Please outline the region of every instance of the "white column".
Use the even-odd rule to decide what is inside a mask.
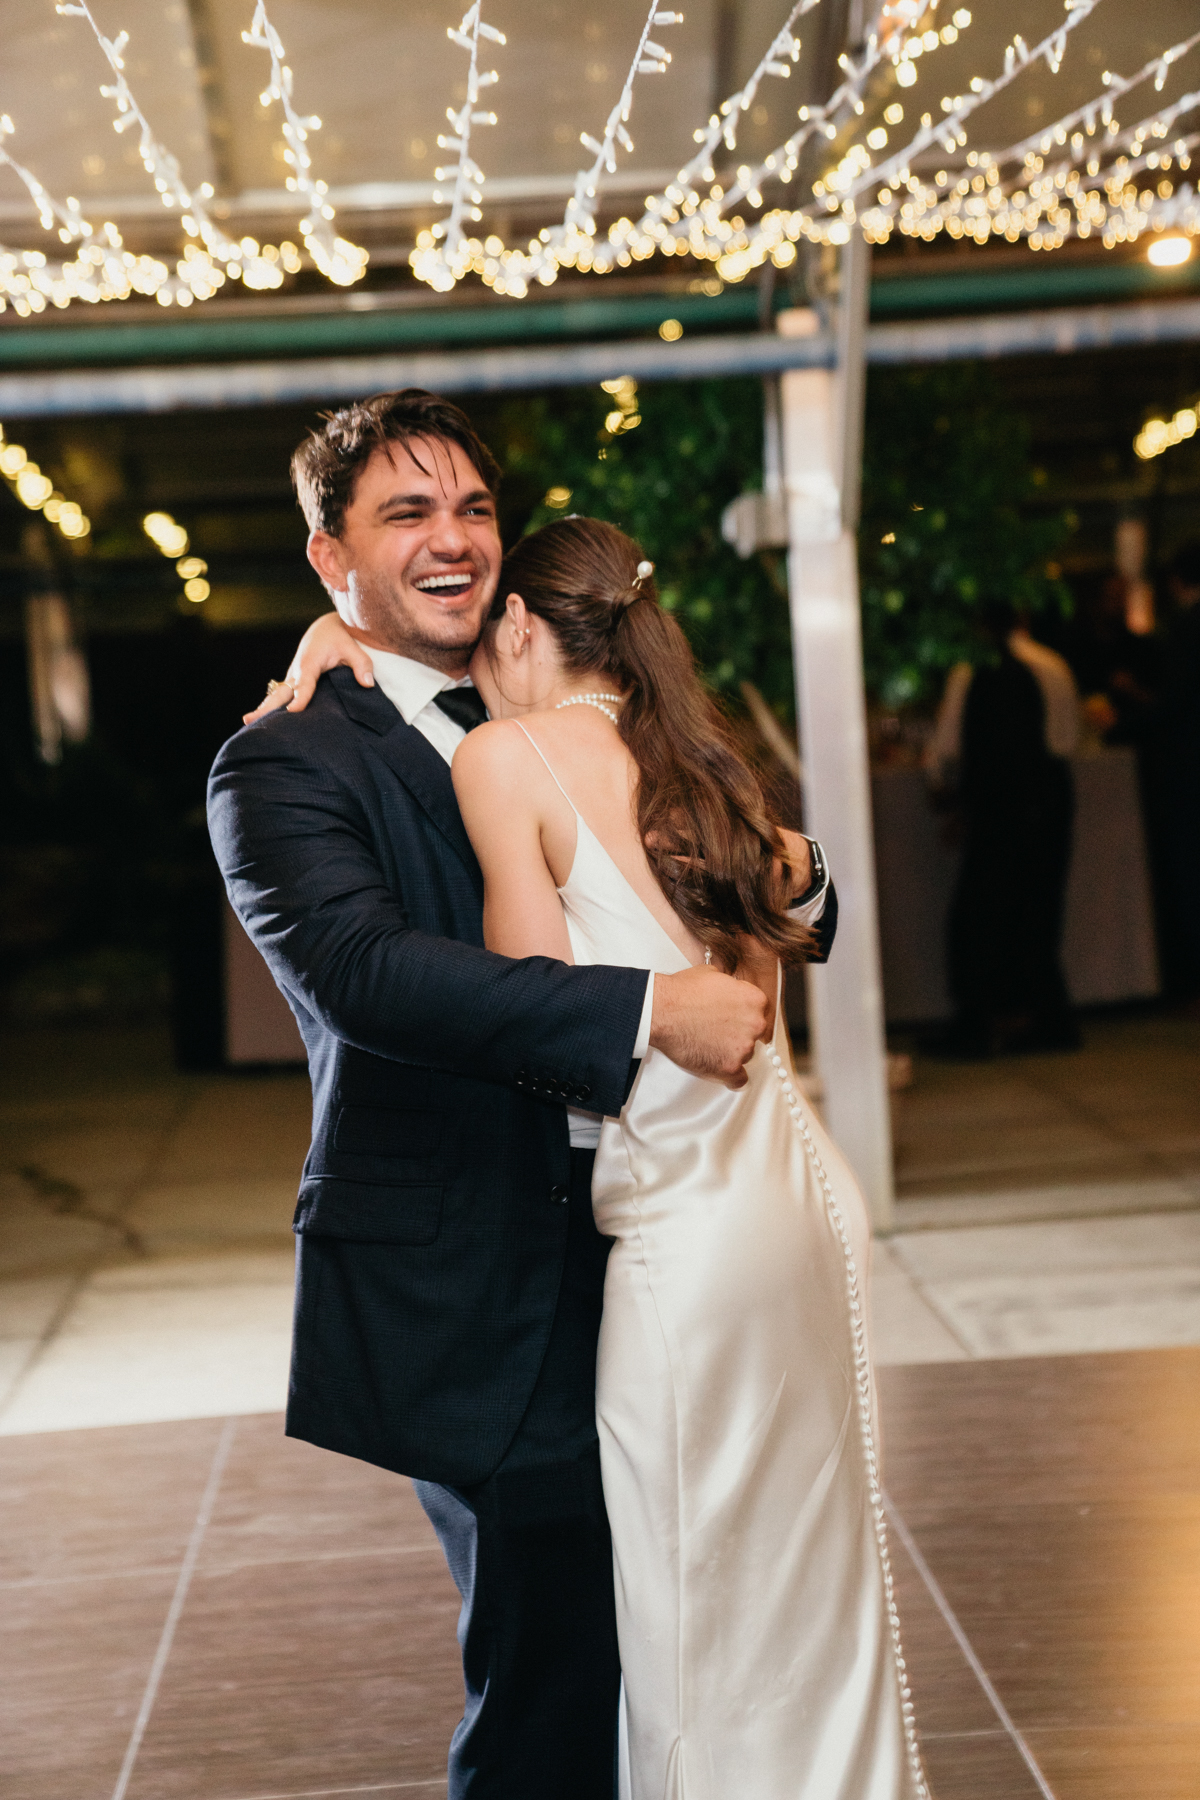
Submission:
[[[850,522],[844,522],[843,486],[849,424],[846,393],[835,370],[789,370],[782,378],[783,456],[789,532],[789,583],[807,828],[826,848],[841,907],[832,962],[809,970],[809,1022],[828,1126],[862,1183],[876,1230],[886,1231],[893,1223],[893,1179],[855,536]],[[778,328],[789,336],[807,335],[819,329],[815,313],[805,310],[780,314]]]

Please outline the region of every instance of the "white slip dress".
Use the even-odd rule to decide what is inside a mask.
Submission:
[[[926,1800],[888,1559],[866,1315],[869,1232],[864,1203],[849,1167],[797,1090],[779,1005],[772,1043],[757,1045],[740,1092],[690,1075],[652,1049],[644,1059],[621,1117],[602,1123],[592,1196],[598,1230],[614,1240],[607,1268],[597,1374],[597,1415],[605,1496],[612,1532],[632,1800]],[[569,878],[559,891],[576,964],[606,963],[673,973],[691,966],[558,786],[575,812],[578,842]]]

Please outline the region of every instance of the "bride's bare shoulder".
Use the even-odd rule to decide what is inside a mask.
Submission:
[[[504,785],[517,778],[522,767],[531,754],[528,742],[513,721],[495,720],[483,723],[470,732],[456,748],[452,763],[452,776],[459,793]]]

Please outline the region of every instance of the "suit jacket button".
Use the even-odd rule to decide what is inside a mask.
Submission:
[[[591,1089],[589,1085],[585,1084],[579,1084],[575,1090],[575,1098],[581,1102],[586,1102],[591,1096]]]
[[[556,1184],[550,1188],[549,1201],[554,1204],[567,1204],[569,1197],[568,1188],[560,1184]]]

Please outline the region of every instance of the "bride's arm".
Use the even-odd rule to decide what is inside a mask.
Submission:
[[[542,847],[543,819],[531,793],[530,750],[513,724],[497,721],[477,727],[456,749],[451,771],[462,817],[485,879],[484,934],[487,949],[515,958],[539,955],[574,962],[562,906]]]
[[[373,686],[375,679],[372,661],[366,649],[355,640],[335,611],[321,616],[308,628],[301,639],[284,679],[254,710],[243,715],[243,722],[249,724],[284,706],[291,712],[302,712],[311,700],[320,676],[336,666],[347,665],[352,669],[359,684],[365,687]]]

